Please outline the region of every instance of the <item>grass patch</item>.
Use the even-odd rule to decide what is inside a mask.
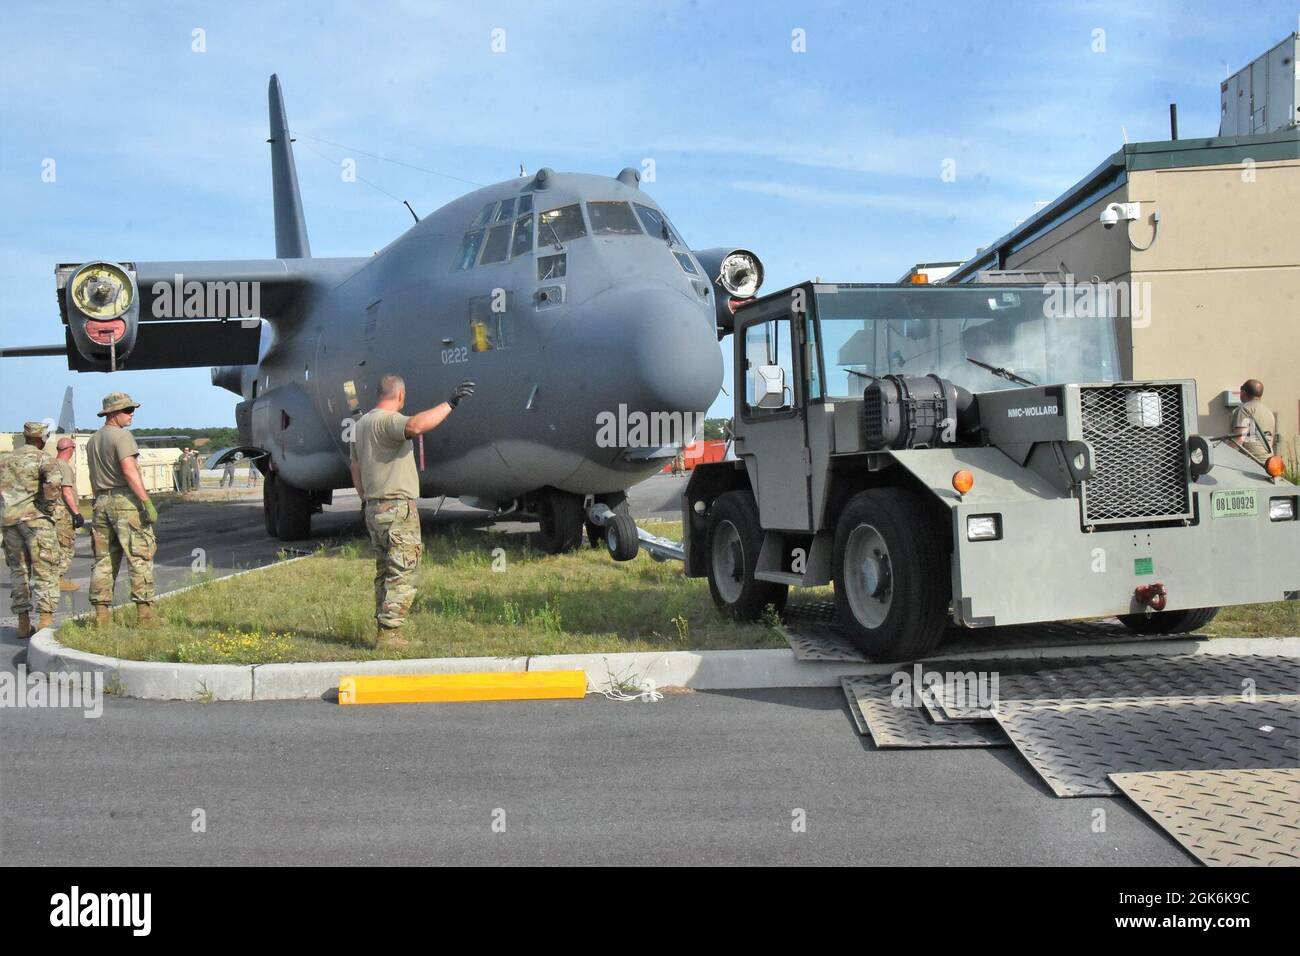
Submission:
[[[331,551],[234,579],[202,581],[189,591],[158,603],[159,626],[144,632],[135,628],[133,609],[115,611],[113,626],[99,631],[78,620],[64,623],[57,638],[69,647],[123,658],[175,662],[250,663],[470,656],[506,657],[545,654],[776,647],[788,646],[767,622],[739,626],[717,614],[704,579],[685,579],[677,562],[657,563],[644,553],[631,563],[614,563],[601,548],[552,557],[530,549],[522,535],[454,529],[425,537],[426,552],[416,577],[418,594],[403,633],[410,645],[381,656],[370,647],[374,633],[373,556],[367,543],[350,541]],[[669,538],[681,537],[678,522],[645,522],[648,531]]]
[[[1285,601],[1254,605],[1245,605],[1222,608],[1211,623],[1200,632],[1215,637],[1275,637],[1300,635],[1300,601]]]

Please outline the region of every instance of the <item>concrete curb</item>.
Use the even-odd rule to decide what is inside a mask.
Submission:
[[[907,663],[798,661],[788,649],[651,652],[541,656],[526,658],[455,658],[249,665],[181,664],[115,659],[67,648],[57,642],[53,631],[45,628],[31,639],[28,651],[28,670],[47,673],[104,672],[106,686],[125,696],[154,700],[212,700],[229,701],[318,699],[332,694],[343,674],[456,673],[498,671],[584,670],[592,687],[600,691],[615,686],[640,686],[649,679],[659,688],[672,686],[703,690],[725,690],[837,686],[842,676],[891,673],[912,667]],[[1277,638],[1203,638],[980,651],[929,657],[923,663],[937,664],[945,660],[999,660],[1147,654],[1251,654],[1300,657],[1300,637]]]

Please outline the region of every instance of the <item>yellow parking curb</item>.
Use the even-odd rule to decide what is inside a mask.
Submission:
[[[338,700],[340,705],[509,700],[580,699],[586,695],[587,677],[584,670],[549,671],[347,676],[340,678]]]

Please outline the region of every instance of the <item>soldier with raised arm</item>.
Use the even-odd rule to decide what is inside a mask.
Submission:
[[[416,592],[412,581],[423,551],[417,504],[419,481],[410,439],[438,427],[464,398],[474,393],[474,382],[462,382],[445,402],[409,417],[400,413],[406,402],[405,381],[392,372],[381,377],[377,405],[356,423],[350,450],[352,481],[362,501],[367,530],[376,552],[375,596],[376,604],[376,647],[400,647],[406,643],[398,633],[408,613]]]

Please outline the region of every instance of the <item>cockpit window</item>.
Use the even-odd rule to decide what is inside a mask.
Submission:
[[[513,224],[508,222],[491,227],[488,232],[484,247],[480,265],[501,262],[506,260],[509,254]]]
[[[480,249],[483,243],[484,232],[481,228],[469,231],[465,234],[458,254],[454,271],[471,269],[475,263]]]
[[[515,199],[511,198],[502,201],[494,219],[497,223],[510,221],[514,216]]]
[[[533,207],[533,193],[526,193],[518,197],[518,206],[516,213],[521,216],[532,211]]]
[[[494,201],[486,204],[475,219],[471,224],[471,228],[487,225],[491,221],[493,213],[496,207],[497,203]]]
[[[628,203],[620,201],[589,201],[587,207],[594,235],[641,235],[641,229]]]
[[[684,244],[663,213],[656,209],[640,204],[635,204],[637,212],[648,234],[652,237],[672,242],[679,245]]]
[[[531,214],[527,214],[520,217],[515,223],[513,241],[511,252],[512,258],[530,253],[533,247],[533,236],[532,232],[533,218]]]
[[[577,203],[542,212],[538,220],[538,244],[550,244],[561,243],[585,236],[586,230],[580,207]]]

